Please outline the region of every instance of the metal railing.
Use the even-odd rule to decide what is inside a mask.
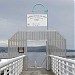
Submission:
[[[0,75],[17,75],[21,74],[23,67],[23,58],[26,56],[24,55],[17,57],[10,59],[9,59],[5,62],[0,62]]]
[[[57,75],[75,75],[75,60],[64,58],[58,56],[50,55],[49,56],[51,60],[51,68],[53,72]]]

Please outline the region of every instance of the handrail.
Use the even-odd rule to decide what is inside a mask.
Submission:
[[[13,62],[22,58],[26,56],[27,55],[23,55],[18,57],[10,59],[9,59],[5,62],[0,62],[0,68],[1,68]]]
[[[71,59],[63,58],[58,56],[50,55],[48,56],[53,57],[54,57],[67,62],[74,63],[75,65],[75,61]]]
[[[57,75],[75,75],[75,60],[65,58],[57,56],[51,55],[47,56],[51,59],[51,68],[53,72]]]
[[[0,75],[3,73],[5,75],[9,75],[7,74],[11,75],[15,74],[18,75],[22,72],[23,66],[23,58],[27,55],[24,55],[17,57],[10,59],[9,59],[5,62],[0,62]]]

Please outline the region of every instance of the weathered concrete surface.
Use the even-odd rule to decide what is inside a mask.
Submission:
[[[31,68],[33,69],[29,69],[26,71],[23,70],[23,71],[21,75],[55,75],[50,71],[45,70],[47,69],[35,69]]]

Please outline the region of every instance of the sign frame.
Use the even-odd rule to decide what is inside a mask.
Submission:
[[[48,23],[47,25],[48,21],[47,23],[48,19],[48,18],[47,14],[27,14],[27,27],[36,26],[48,26]]]
[[[24,53],[24,47],[18,47],[18,52],[20,53]]]

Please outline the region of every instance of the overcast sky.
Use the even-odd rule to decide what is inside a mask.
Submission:
[[[48,25],[49,29],[54,29],[61,33],[65,39],[66,37],[67,43],[67,48],[70,49],[74,49],[74,1],[72,0],[0,0],[0,46],[5,46],[7,45],[7,41],[16,31],[21,30],[25,30],[26,24],[26,15],[29,13],[33,13],[31,12],[32,10],[34,5],[38,3],[39,3],[43,4],[46,8],[47,10],[48,8]]]

